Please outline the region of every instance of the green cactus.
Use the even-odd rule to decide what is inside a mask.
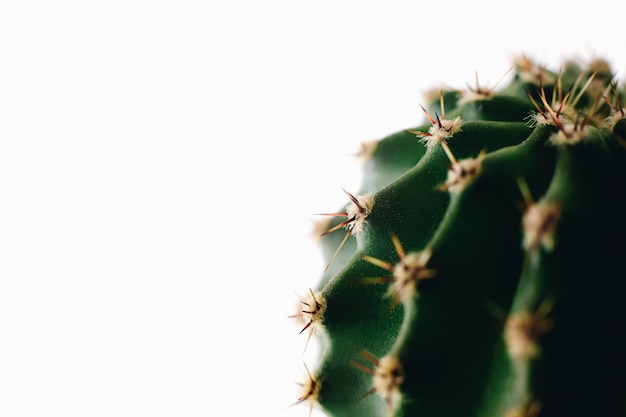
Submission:
[[[509,84],[502,88],[477,86],[464,91],[440,91],[424,105],[425,123],[363,146],[364,172],[360,191],[347,193],[347,206],[325,218],[321,246],[328,263],[318,284],[311,289],[296,317],[302,321],[302,334],[318,327],[323,347],[319,366],[311,371],[298,401],[320,407],[330,416],[370,417],[376,416],[463,417],[478,416],[626,416],[626,111],[622,105],[623,96],[606,61],[598,59],[586,64],[565,62],[558,71],[551,71],[525,57],[515,60]]]

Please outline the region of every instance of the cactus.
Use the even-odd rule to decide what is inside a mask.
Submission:
[[[507,86],[486,88],[478,84],[465,90],[442,89],[426,99],[424,123],[365,145],[361,154],[364,162],[361,190],[346,190],[346,206],[322,218],[321,248],[328,263],[318,283],[305,294],[295,315],[302,335],[321,337],[322,353],[316,369],[309,369],[299,401],[320,408],[330,416],[456,416],[626,416],[626,284],[626,111],[622,106],[624,91],[619,88],[606,60],[598,59],[585,63],[566,61],[558,71],[548,69],[525,56],[514,61]]]

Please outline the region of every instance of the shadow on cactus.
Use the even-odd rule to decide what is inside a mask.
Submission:
[[[558,71],[551,71],[523,56],[515,61],[506,86],[497,88],[474,87],[463,91],[440,91],[423,107],[426,122],[364,146],[364,171],[361,190],[346,192],[347,205],[326,218],[321,245],[328,263],[319,283],[311,289],[300,313],[304,330],[316,326],[324,347],[318,367],[310,372],[299,401],[320,408],[330,416],[368,417],[401,416],[437,417],[504,416],[626,416],[626,259],[626,120],[622,90],[606,62],[600,59],[584,64],[566,61]]]

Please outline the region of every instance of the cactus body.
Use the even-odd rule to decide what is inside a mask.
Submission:
[[[480,416],[626,416],[626,116],[622,106],[623,94],[614,81],[607,64],[599,60],[585,66],[569,62],[553,73],[525,58],[516,62],[514,76],[505,88],[444,91],[425,106],[425,124],[398,132],[364,147],[364,174],[360,191],[347,194],[349,203],[325,224],[321,245],[329,264],[298,317],[320,328],[324,347],[319,366],[310,372],[310,381],[300,400],[319,406],[330,416]]]

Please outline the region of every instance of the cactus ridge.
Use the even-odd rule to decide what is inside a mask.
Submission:
[[[426,122],[363,145],[363,180],[359,192],[346,192],[348,203],[321,223],[321,249],[328,264],[297,317],[302,319],[301,333],[315,325],[324,344],[318,368],[310,372],[299,401],[318,406],[330,416],[626,416],[626,285],[626,210],[626,113],[622,105],[624,92],[615,82],[609,65],[601,59],[586,63],[566,62],[559,72],[550,71],[525,56],[515,60],[507,85],[497,89],[476,85],[463,91],[448,89],[435,93],[423,108]]]

